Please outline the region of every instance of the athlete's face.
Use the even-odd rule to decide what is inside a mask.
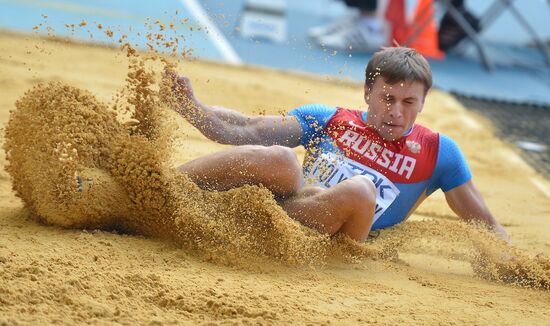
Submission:
[[[395,84],[387,84],[383,78],[377,77],[371,90],[368,86],[365,86],[365,100],[368,105],[367,125],[377,131],[381,137],[388,141],[393,141],[400,138],[413,124],[417,116],[422,110],[425,98],[424,91],[424,85],[420,82],[399,82]]]

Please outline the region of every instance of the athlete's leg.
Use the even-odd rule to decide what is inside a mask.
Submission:
[[[268,147],[262,146],[245,145],[236,147],[205,156],[186,163],[179,167],[179,170],[185,173],[202,188],[222,191],[248,184],[262,184],[279,197],[287,197],[296,193],[300,187],[303,179],[301,167],[294,152],[290,148],[279,146],[272,146]]]
[[[376,202],[376,190],[374,185],[368,177],[362,176],[355,176],[328,189],[314,188],[306,188],[296,195],[282,202],[282,206],[290,217],[321,232],[330,234],[343,233],[355,240],[362,241],[366,239],[371,228]]]

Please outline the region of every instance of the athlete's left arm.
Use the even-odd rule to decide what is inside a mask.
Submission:
[[[465,183],[446,192],[445,195],[449,207],[462,219],[466,221],[477,221],[486,224],[495,231],[500,238],[510,243],[510,239],[505,230],[498,222],[491,213],[480,192],[471,179]]]

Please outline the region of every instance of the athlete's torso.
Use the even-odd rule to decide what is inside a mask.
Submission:
[[[453,165],[453,158],[440,158],[441,136],[422,126],[416,124],[401,138],[392,142],[385,141],[376,131],[366,126],[365,121],[366,112],[317,105],[300,107],[290,113],[298,118],[304,130],[303,145],[309,150],[304,163],[304,172],[307,184],[328,188],[346,179],[356,175],[364,175],[370,177],[377,189],[377,201],[372,229],[387,227],[403,221],[422,200],[438,188],[448,189],[464,183],[471,177],[465,163],[461,154],[454,158],[457,162],[458,172],[450,182],[443,174],[457,170]],[[444,138],[444,149],[455,144]],[[456,153],[457,148],[451,148]]]

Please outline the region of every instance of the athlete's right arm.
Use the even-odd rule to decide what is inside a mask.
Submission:
[[[173,80],[173,92],[177,100],[174,109],[176,111],[208,138],[221,144],[242,145],[252,144],[265,146],[278,145],[290,147],[299,146],[303,133],[302,127],[295,117],[273,116],[249,116],[227,108],[211,106],[204,104],[195,97],[189,79],[183,76],[178,76],[173,72],[167,72],[167,76]]]

